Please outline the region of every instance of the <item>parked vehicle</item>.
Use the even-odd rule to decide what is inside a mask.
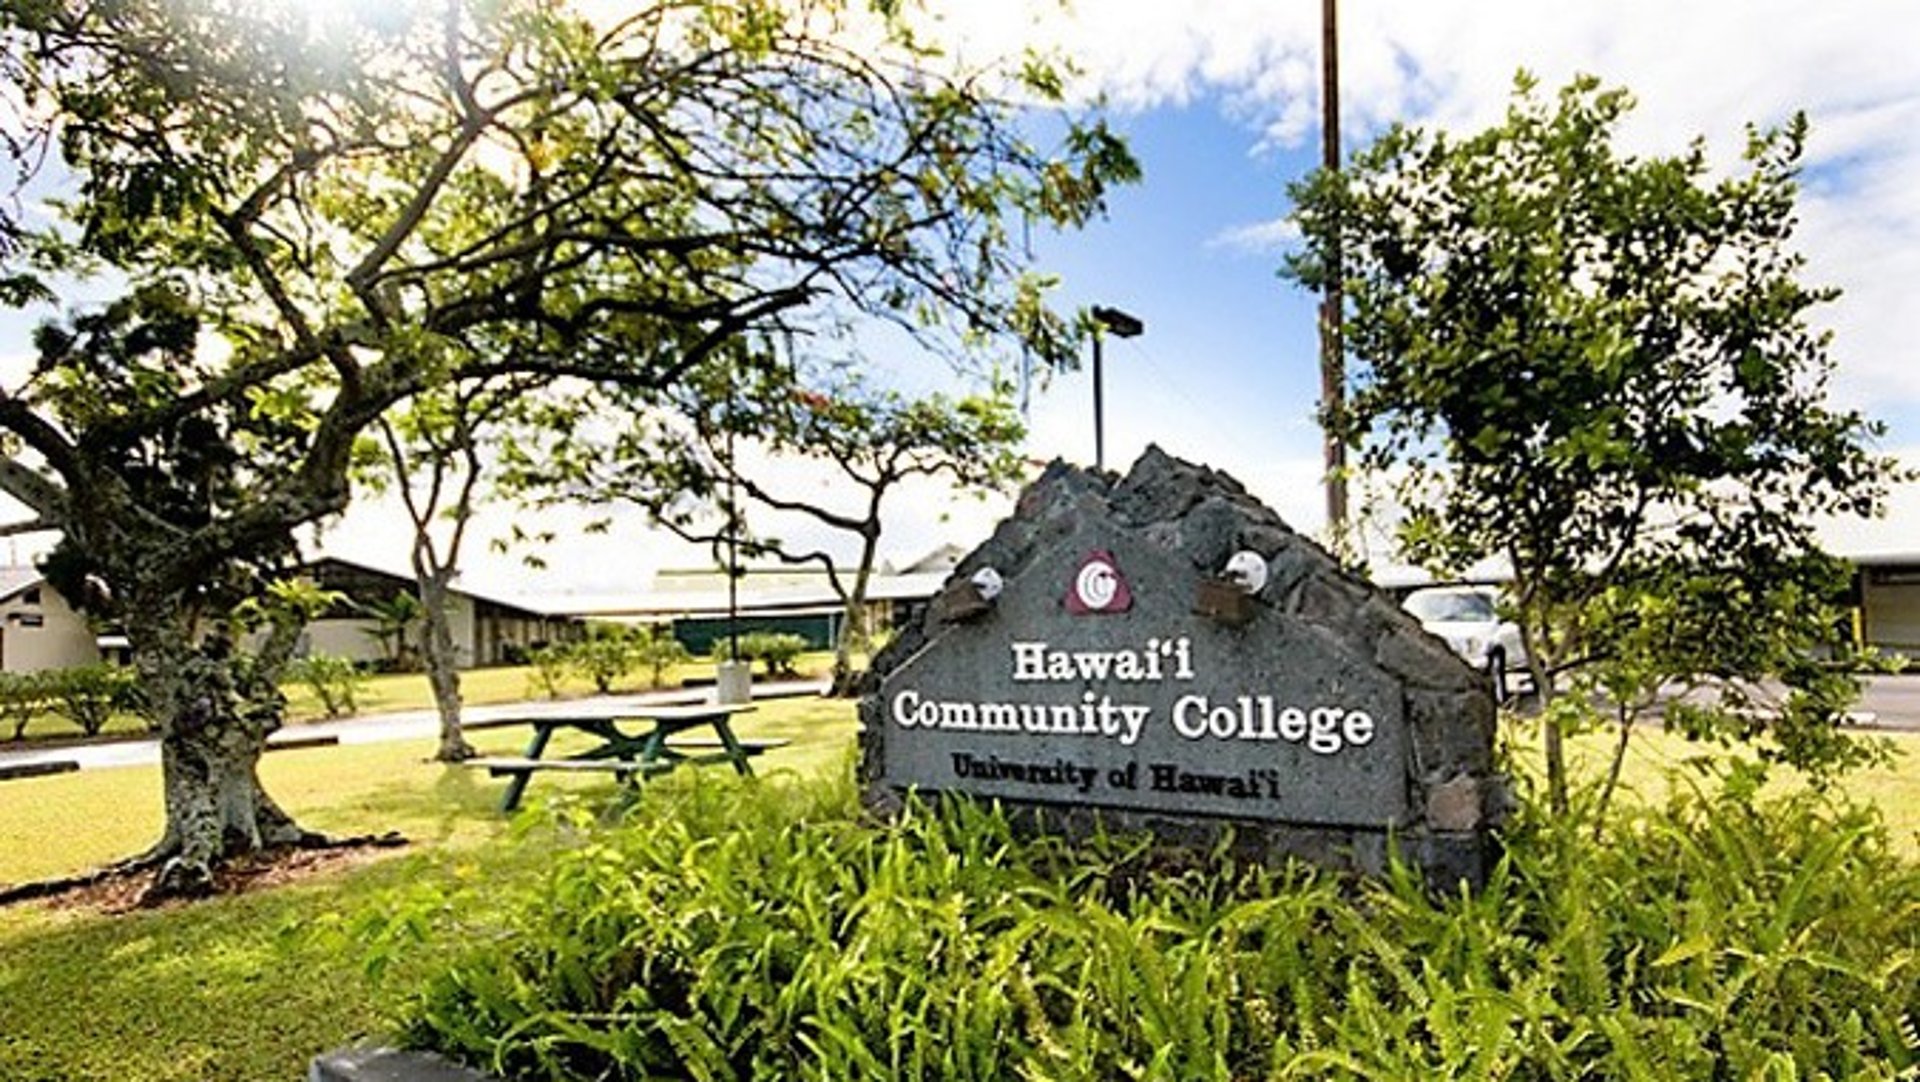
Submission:
[[[1403,603],[1404,608],[1418,619],[1425,630],[1443,639],[1453,651],[1473,666],[1490,674],[1496,699],[1505,700],[1509,693],[1510,673],[1526,671],[1527,659],[1519,628],[1511,621],[1500,618],[1497,592],[1494,588],[1481,586],[1428,587],[1411,592]]]

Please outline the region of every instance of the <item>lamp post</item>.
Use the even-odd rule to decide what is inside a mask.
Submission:
[[[1093,388],[1094,422],[1096,448],[1095,467],[1100,470],[1104,465],[1103,386],[1103,357],[1102,342],[1107,332],[1121,338],[1130,338],[1140,335],[1144,329],[1144,323],[1139,318],[1118,309],[1095,305],[1090,312],[1096,325],[1093,340]]]

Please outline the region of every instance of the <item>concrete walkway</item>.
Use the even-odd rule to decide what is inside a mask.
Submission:
[[[430,708],[291,724],[269,737],[269,745],[332,738],[342,745],[414,740],[430,745],[438,739],[438,713]],[[74,762],[83,770],[159,764],[159,741],[151,736],[128,739],[52,746],[33,744],[0,748],[0,768],[48,763]],[[487,705],[469,705],[462,709],[463,727],[481,729],[518,719],[564,713],[586,704],[599,706],[709,702],[713,690],[696,688],[563,700],[537,700]],[[823,694],[828,685],[825,681],[785,681],[754,684],[752,691],[756,700]]]

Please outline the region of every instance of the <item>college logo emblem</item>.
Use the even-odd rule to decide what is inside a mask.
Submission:
[[[1066,610],[1076,615],[1120,613],[1130,610],[1132,602],[1130,587],[1118,568],[1110,552],[1095,549],[1084,558],[1074,576],[1066,597]]]

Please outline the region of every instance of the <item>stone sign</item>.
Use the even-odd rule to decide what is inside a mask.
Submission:
[[[1493,704],[1486,683],[1382,593],[1344,574],[1326,553],[1291,530],[1229,478],[1150,449],[1124,480],[1056,464],[1023,494],[1015,515],[962,563],[927,612],[878,657],[862,707],[863,777],[875,802],[893,802],[904,791],[965,793],[1002,800],[1069,832],[1103,821],[1199,843],[1231,823],[1238,843],[1265,856],[1293,853],[1364,870],[1384,868],[1390,834],[1404,852],[1439,873],[1478,880],[1490,853],[1486,835],[1505,793],[1492,771]]]

